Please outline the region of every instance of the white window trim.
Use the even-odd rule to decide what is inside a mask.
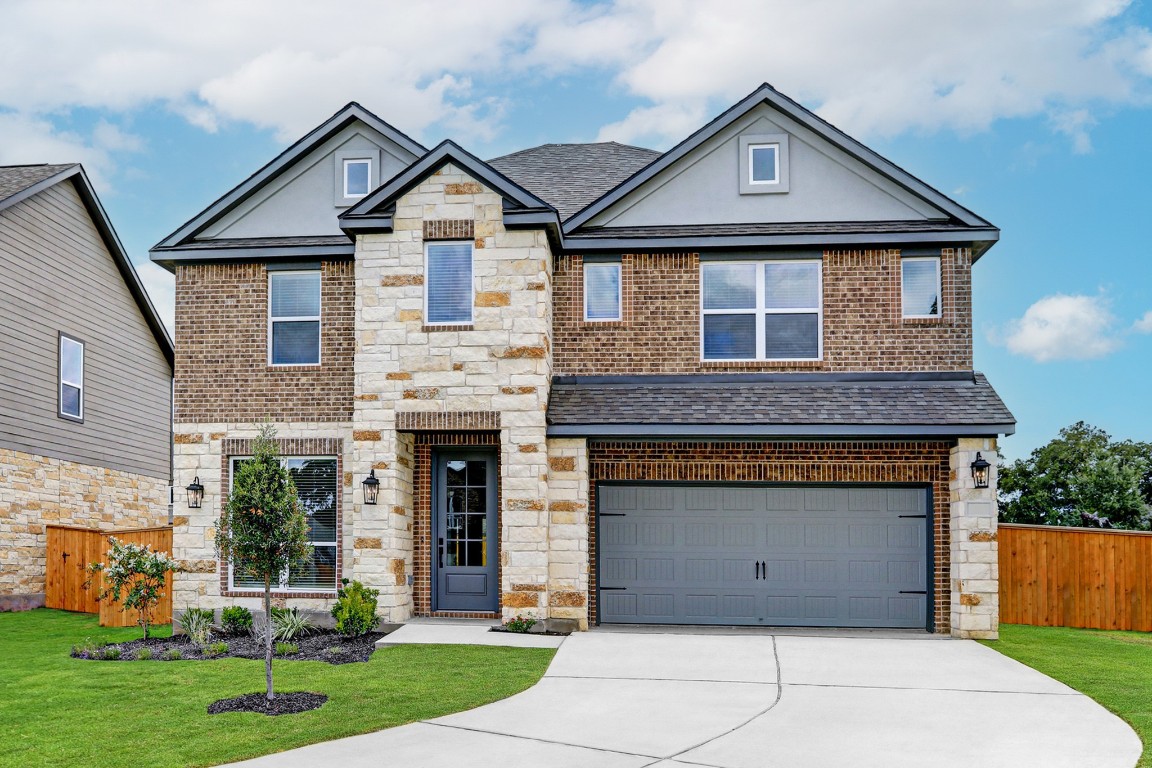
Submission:
[[[904,319],[942,319],[943,311],[942,268],[942,259],[938,256],[928,256],[926,257],[905,257],[901,259],[901,314]],[[905,314],[904,309],[904,265],[909,262],[928,261],[934,262],[936,280],[937,314]]]
[[[782,309],[765,307],[765,287],[764,268],[766,264],[783,264],[786,260],[756,261],[709,261],[701,264],[699,309],[700,359],[702,363],[715,364],[759,362],[787,364],[801,362],[818,362],[823,360],[823,286],[822,259],[788,259],[786,263],[808,263],[817,265],[817,306],[813,308],[790,308]],[[817,314],[817,356],[810,358],[772,358],[762,357],[766,338],[765,323],[759,319],[766,314]],[[703,284],[705,268],[712,265],[747,265],[751,263],[756,266],[756,308],[705,309]],[[704,315],[730,315],[751,314],[757,317],[755,329],[756,335],[755,346],[756,356],[745,358],[705,358],[704,353]]]
[[[315,367],[322,364],[323,330],[322,318],[323,308],[323,276],[321,270],[278,270],[268,272],[267,300],[268,310],[267,333],[267,362],[269,367],[282,368],[294,368]],[[272,318],[272,280],[275,275],[291,275],[293,274],[315,274],[320,276],[320,295],[318,303],[320,313],[314,316],[284,316]],[[315,363],[273,363],[273,325],[277,322],[294,322],[313,321],[318,322],[318,330],[317,359]]]
[[[367,157],[360,158],[344,158],[342,167],[343,189],[343,197],[346,199],[360,199],[367,196],[371,191],[372,185],[371,181],[372,177],[373,166],[372,159]],[[368,168],[367,181],[367,191],[362,194],[354,194],[349,192],[348,187],[348,169],[351,164],[358,164],[360,163],[367,164]]]
[[[779,185],[781,182],[780,170],[781,150],[781,146],[779,142],[763,142],[759,143],[749,143],[747,150],[748,176],[747,183],[750,185]],[[755,149],[771,147],[775,149],[774,156],[774,178],[771,180],[757,180],[754,175],[754,164],[753,160]]]
[[[58,335],[58,416],[67,420],[83,422],[85,407],[85,387],[84,382],[86,358],[86,343],[61,331]],[[64,374],[64,349],[66,341],[79,346],[80,350],[80,378],[78,382],[65,379]],[[63,411],[64,398],[62,389],[66,385],[79,389],[79,413],[74,415]]]
[[[288,587],[289,573],[285,570],[281,575],[279,583],[271,586],[274,592],[292,592],[303,593],[330,592],[335,594],[338,589],[340,574],[336,574],[336,585],[331,589]],[[227,563],[228,571],[228,590],[234,592],[248,592],[259,594],[263,592],[263,588],[236,586],[234,582],[234,566],[230,559]],[[229,456],[229,495],[231,492],[236,472],[236,461],[251,459],[251,455]],[[330,455],[304,456],[280,456],[283,467],[289,459],[305,461],[320,459],[338,461],[338,457]],[[336,531],[342,523],[342,516],[340,508],[341,494],[339,486],[340,480],[338,475],[336,479],[337,489]],[[340,565],[339,543],[335,540],[331,542],[312,542],[312,546],[331,546],[335,551],[337,566]]]
[[[595,262],[584,264],[584,279],[583,283],[584,313],[583,318],[585,322],[620,322],[622,318],[622,266],[620,262]],[[613,268],[617,274],[616,316],[612,317],[599,317],[595,318],[589,317],[589,302],[588,275],[590,269],[603,269],[605,268]]]
[[[425,325],[430,327],[447,326],[473,325],[475,321],[475,305],[476,297],[475,274],[475,249],[473,241],[461,240],[437,240],[437,241],[425,243],[424,266],[423,316]],[[471,298],[469,302],[469,316],[467,320],[458,320],[430,322],[429,317],[428,299],[431,286],[428,278],[429,272],[429,252],[432,248],[443,245],[461,245],[468,244],[470,251],[469,267],[470,265],[469,283],[471,290]]]

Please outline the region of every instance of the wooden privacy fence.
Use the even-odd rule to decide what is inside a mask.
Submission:
[[[1152,533],[1003,523],[999,527],[1000,622],[1029,625],[1152,631]]]
[[[120,604],[108,599],[100,602],[96,599],[102,587],[102,574],[95,574],[90,588],[86,590],[82,586],[89,576],[86,570],[89,563],[106,561],[110,545],[108,539],[113,536],[121,541],[143,545],[150,545],[153,551],[172,552],[172,527],[160,527],[104,531],[93,529],[54,525],[47,525],[46,607],[66,610],[100,614],[100,626],[135,626],[139,619],[138,611],[122,611]],[[153,621],[157,624],[171,623],[172,609],[172,578],[170,573],[167,578],[163,596],[153,613]]]

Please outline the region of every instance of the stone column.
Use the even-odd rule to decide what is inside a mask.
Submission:
[[[549,588],[550,622],[558,628],[586,630],[588,625],[589,552],[588,504],[589,476],[587,441],[583,438],[554,438],[547,441],[549,461],[549,522]]]
[[[999,615],[997,528],[997,447],[995,438],[960,438],[950,452],[950,483],[951,633],[954,638],[997,639]],[[988,488],[975,489],[971,468],[978,452],[991,464]]]

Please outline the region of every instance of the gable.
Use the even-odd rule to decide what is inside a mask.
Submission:
[[[615,227],[755,223],[898,221],[946,220],[949,215],[767,102],[760,102],[587,222],[586,226]],[[781,169],[786,173],[787,191],[775,194],[749,194],[741,190],[742,167],[741,158],[748,141],[763,137],[786,137],[786,158],[782,158]]]

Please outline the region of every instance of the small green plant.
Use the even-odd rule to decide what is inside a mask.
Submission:
[[[177,661],[182,659],[182,654],[180,650],[176,648],[171,648],[165,652],[161,657],[163,660],[170,661]]]
[[[517,616],[505,622],[504,626],[507,631],[518,633],[526,633],[530,631],[533,626],[537,623],[535,619],[529,616],[521,615]]]
[[[220,641],[209,644],[202,649],[203,656],[211,657],[220,656],[228,652],[229,647],[227,642]]]
[[[104,660],[119,660],[121,657],[121,650],[118,646],[110,645],[103,648],[100,654],[100,658]]]
[[[272,608],[272,616],[273,636],[276,640],[289,641],[308,635],[314,630],[314,626],[307,616],[299,612],[294,606],[292,609]]]
[[[280,656],[286,656],[298,654],[300,650],[298,644],[287,642],[277,642],[275,645],[275,655]]]
[[[101,647],[90,638],[86,638],[82,643],[73,644],[71,650],[71,656],[79,658],[89,658],[95,656]]]
[[[341,654],[345,652],[345,648],[341,646],[334,646],[325,649],[325,653],[332,654]]]
[[[136,661],[142,661],[151,660],[153,656],[151,649],[144,647],[136,650],[134,657]]]
[[[228,634],[237,635],[241,635],[250,632],[253,626],[253,617],[250,610],[242,606],[230,606],[222,609],[221,614],[221,622],[223,630]]]
[[[181,628],[197,647],[203,647],[212,641],[212,626],[214,618],[214,612],[208,609],[188,608],[182,615],[180,621]]]
[[[338,600],[330,613],[336,621],[336,630],[348,637],[356,637],[366,634],[375,628],[377,621],[376,613],[379,590],[367,588],[359,581],[351,581],[345,578],[341,580],[342,586],[338,591]]]

